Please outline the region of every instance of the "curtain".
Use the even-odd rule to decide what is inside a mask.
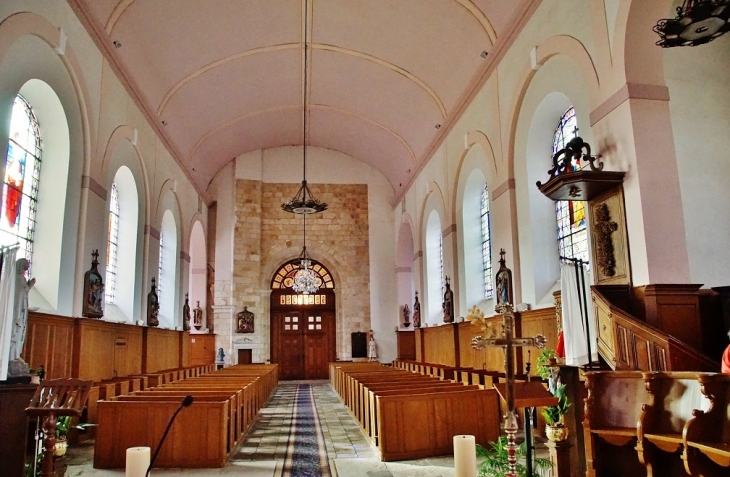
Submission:
[[[567,365],[574,366],[586,365],[589,361],[586,334],[589,334],[592,361],[598,361],[596,332],[592,304],[588,303],[584,308],[584,300],[588,300],[590,293],[591,276],[584,268],[571,263],[561,262],[561,286],[562,320],[565,348],[565,361]],[[579,277],[582,273],[585,292],[585,298],[583,294],[583,290],[579,289],[580,284]],[[586,309],[588,313],[587,321],[581,312],[582,307],[584,314]],[[586,331],[586,321],[589,329]]]
[[[7,379],[8,363],[9,365],[10,342],[14,318],[14,303],[16,276],[16,256],[18,248],[16,247],[12,249],[4,251],[2,269],[0,273],[0,381]]]

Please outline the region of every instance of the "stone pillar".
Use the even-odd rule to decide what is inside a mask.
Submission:
[[[231,305],[216,305],[213,306],[214,314],[214,324],[216,332],[215,343],[216,357],[219,348],[223,348],[226,357],[224,362],[227,366],[236,361],[232,355],[234,351],[232,343],[234,318],[234,307]]]

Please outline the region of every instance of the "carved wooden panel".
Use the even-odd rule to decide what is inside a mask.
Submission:
[[[653,343],[646,337],[632,333],[632,339],[634,347],[634,361],[632,369],[656,371],[654,356],[653,358],[654,348]]]
[[[629,336],[629,331],[624,327],[617,323],[615,324],[616,346],[616,369],[634,369],[632,360]]]
[[[604,195],[589,202],[590,212],[590,228],[592,261],[594,273],[595,284],[627,284],[631,282],[631,274],[623,192],[623,188],[619,187]]]

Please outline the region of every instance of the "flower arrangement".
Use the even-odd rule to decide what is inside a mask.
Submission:
[[[486,338],[496,338],[498,334],[497,330],[492,325],[485,316],[483,312],[475,305],[468,311],[466,319],[470,321],[472,325],[479,327],[482,335]]]
[[[477,459],[482,459],[478,466],[478,475],[481,477],[504,477],[509,469],[507,442],[506,436],[500,436],[496,442],[490,442],[491,450],[479,445],[476,446]],[[541,458],[534,458],[535,467],[531,476],[528,476],[526,467],[522,462],[526,453],[526,446],[524,441],[517,450],[516,455],[518,459],[517,470],[519,477],[540,477],[548,469],[553,465],[549,459]]]

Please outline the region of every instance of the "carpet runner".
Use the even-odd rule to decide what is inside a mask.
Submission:
[[[312,386],[308,384],[296,385],[296,394],[286,456],[284,463],[282,477],[331,477],[321,426],[315,406]]]

